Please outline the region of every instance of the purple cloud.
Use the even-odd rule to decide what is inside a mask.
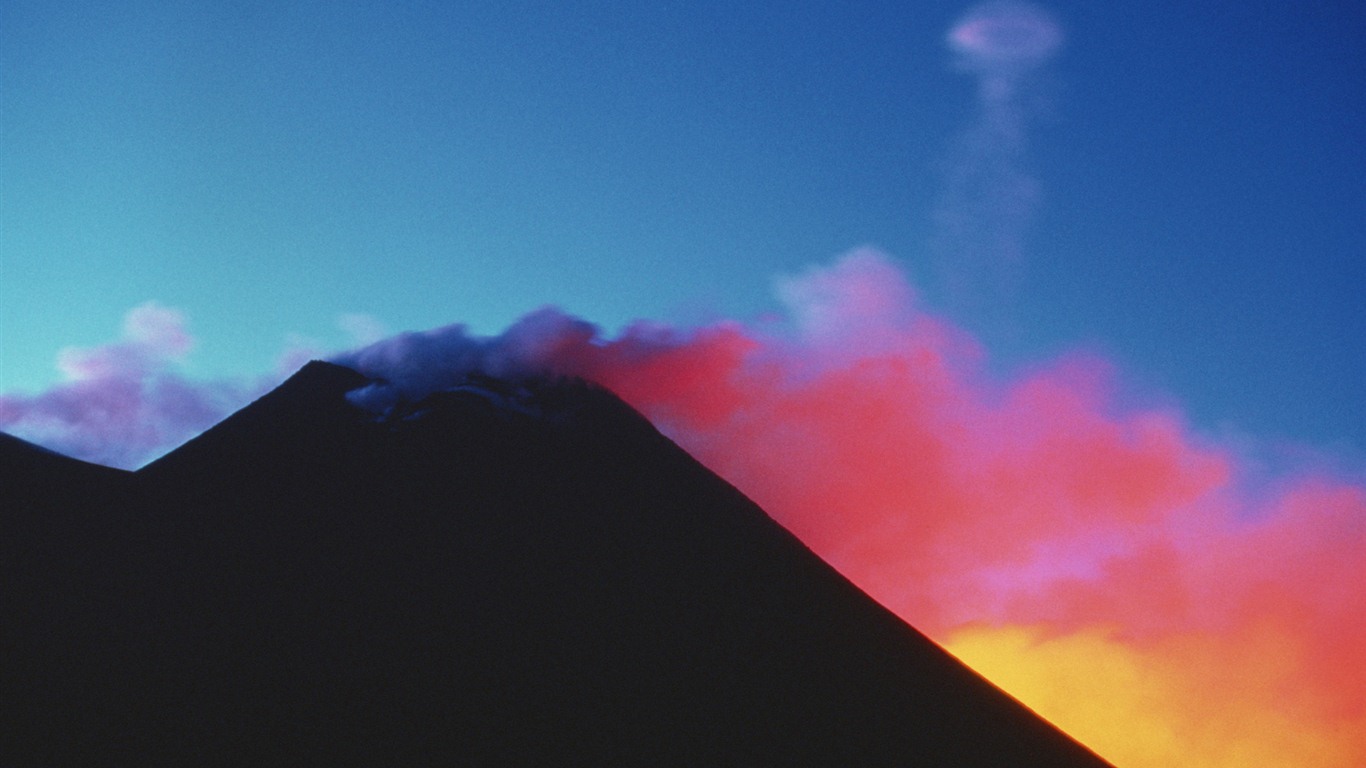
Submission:
[[[0,394],[0,429],[78,459],[124,468],[135,468],[208,428],[265,390],[265,384],[222,381],[194,382],[178,374],[177,368],[195,345],[182,312],[150,302],[129,310],[124,319],[121,340],[89,348],[68,347],[58,352],[57,365],[65,380],[38,394]]]

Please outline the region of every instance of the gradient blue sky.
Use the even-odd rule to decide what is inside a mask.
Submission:
[[[864,244],[884,249],[908,271],[927,305],[974,332],[1004,368],[1082,347],[1112,358],[1142,396],[1177,400],[1200,429],[1299,441],[1360,454],[1366,437],[1366,9],[1347,2],[1044,2],[1067,36],[1053,60],[1020,83],[1018,124],[1028,140],[1011,165],[1039,194],[1016,240],[1021,259],[969,252],[938,224],[982,116],[975,76],[956,65],[944,37],[971,2],[646,3],[394,2],[82,2],[10,0],[0,6],[0,392],[40,390],[58,378],[52,360],[61,347],[110,341],[126,311],[149,300],[184,310],[200,343],[187,368],[202,377],[266,372],[294,334],[343,345],[338,316],[365,312],[395,331],[462,321],[492,333],[531,308],[552,303],[613,329],[638,316],[688,323],[773,312],[772,280]]]

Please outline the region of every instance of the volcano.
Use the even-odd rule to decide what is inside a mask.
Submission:
[[[0,755],[5,765],[293,765],[1102,766],[1106,763],[996,688],[853,586],[739,492],[707,470],[609,392],[577,380],[498,380],[481,377],[414,402],[396,401],[380,415],[352,404],[347,394],[376,383],[348,368],[315,361],[275,390],[180,448],[134,473],[94,466],[0,435]]]

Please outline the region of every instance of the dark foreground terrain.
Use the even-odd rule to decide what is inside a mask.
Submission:
[[[133,474],[87,465],[0,434],[0,765],[292,765],[1101,766],[1105,763],[990,685],[848,583],[742,495],[699,465],[608,393],[577,383],[515,386],[489,380],[398,407],[383,419],[352,407],[343,394],[368,382],[350,369],[314,362],[277,390],[173,453]]]

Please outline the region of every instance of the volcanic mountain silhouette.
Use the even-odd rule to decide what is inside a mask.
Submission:
[[[7,765],[292,765],[1103,766],[1103,761],[995,688],[850,584],[737,491],[708,471],[610,393],[579,381],[504,383],[483,378],[378,416],[350,405],[344,394],[372,382],[345,367],[313,362],[285,384],[174,452],[134,473],[95,467],[0,434],[0,763]]]

